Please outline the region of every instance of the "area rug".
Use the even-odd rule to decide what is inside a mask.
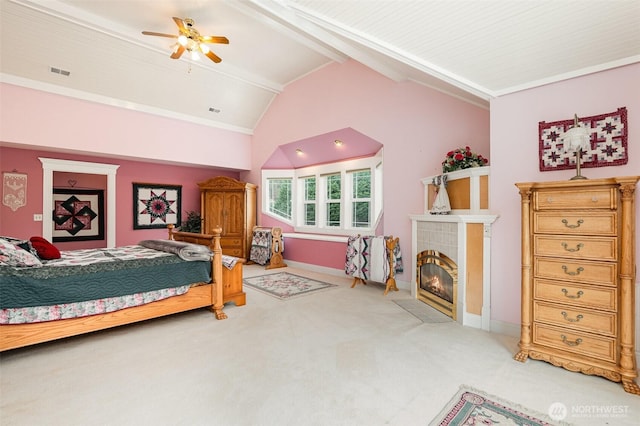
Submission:
[[[304,295],[321,290],[338,286],[336,285],[327,283],[285,272],[270,274],[243,279],[244,284],[250,287],[279,299],[284,300]]]
[[[393,301],[395,303],[409,313],[424,323],[440,323],[453,322],[452,318],[447,316],[434,308],[419,300],[415,299],[399,299]]]
[[[482,425],[518,425],[522,426],[529,425],[567,425],[563,422],[555,422],[548,416],[525,408],[517,404],[499,398],[467,386],[463,385],[440,413],[429,425],[434,426]]]

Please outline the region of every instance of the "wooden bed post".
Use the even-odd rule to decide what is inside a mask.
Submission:
[[[175,240],[176,235],[182,241],[198,244],[205,244],[212,250],[213,254],[211,261],[212,275],[212,288],[211,301],[212,299],[211,309],[218,320],[226,319],[227,315],[223,312],[224,302],[223,288],[224,286],[223,280],[222,263],[222,251],[220,241],[222,229],[220,227],[212,229],[213,234],[205,234],[187,233],[175,231],[173,224],[168,224],[169,240]]]
[[[214,235],[212,265],[214,286],[212,290],[214,294],[212,294],[213,304],[212,309],[215,315],[218,320],[226,319],[227,315],[223,311],[224,304],[223,301],[222,259],[222,251],[220,241],[220,237],[222,230],[221,228],[215,228],[212,230]]]

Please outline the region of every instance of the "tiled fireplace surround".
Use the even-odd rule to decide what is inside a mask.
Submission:
[[[458,270],[457,316],[456,321],[466,326],[490,330],[490,262],[491,225],[499,216],[488,213],[488,200],[480,202],[480,198],[488,195],[488,166],[476,169],[469,169],[447,174],[450,181],[462,179],[464,183],[449,186],[464,193],[449,194],[452,201],[452,214],[444,215],[433,215],[428,213],[429,203],[425,202],[425,215],[411,215],[412,225],[412,279],[411,290],[412,296],[417,298],[417,254],[425,250],[436,250],[449,257],[457,264]],[[433,177],[422,179],[425,186],[425,198],[430,197],[429,185]],[[485,176],[485,183],[480,184],[480,176]],[[459,205],[470,208],[456,209]],[[460,204],[458,200],[468,198]]]

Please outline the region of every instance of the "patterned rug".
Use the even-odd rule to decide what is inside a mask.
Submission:
[[[452,426],[476,424],[489,425],[519,425],[523,426],[554,425],[567,425],[563,422],[554,422],[549,416],[529,410],[521,406],[494,396],[488,395],[481,391],[463,385],[436,418],[431,421],[430,426]]]
[[[270,274],[243,279],[244,284],[250,287],[282,300],[286,300],[313,292],[333,287],[337,287],[337,285],[327,283],[308,278],[285,272]]]

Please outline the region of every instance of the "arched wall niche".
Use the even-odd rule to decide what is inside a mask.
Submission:
[[[106,222],[105,227],[107,248],[112,248],[116,246],[116,216],[115,212],[116,204],[116,172],[120,165],[75,161],[46,158],[39,157],[43,168],[43,212],[50,211],[53,203],[53,176],[54,172],[63,172],[82,173],[104,175],[107,177],[107,196],[105,209],[106,213]],[[52,239],[52,229],[51,222],[47,220],[43,220],[42,236],[50,242]]]

